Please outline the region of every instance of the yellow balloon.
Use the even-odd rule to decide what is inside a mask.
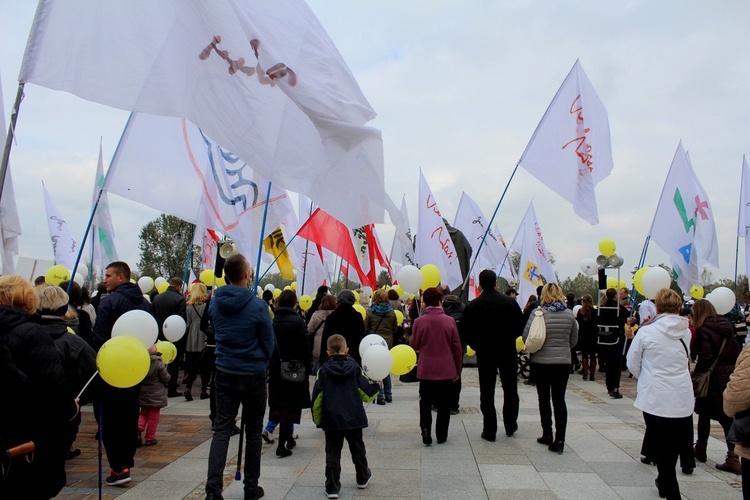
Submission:
[[[360,304],[359,303],[355,303],[353,307],[356,311],[358,311],[362,316],[364,320],[366,316],[366,311],[364,307]]]
[[[604,257],[609,257],[615,253],[616,247],[615,242],[609,238],[605,238],[599,241],[599,250]]]
[[[358,304],[360,303],[360,296],[358,292],[353,290],[352,291],[355,297],[355,303]]]
[[[297,282],[295,281],[293,281],[290,286],[291,286],[291,289],[296,291],[297,289]]]
[[[394,310],[394,312],[397,318],[397,325],[400,326],[403,324],[404,319],[404,315],[402,311],[398,310]]]
[[[393,360],[393,364],[390,372],[395,375],[403,375],[408,373],[416,366],[417,358],[416,353],[413,348],[406,344],[394,346],[390,351]]]
[[[134,284],[137,284],[136,280],[133,278],[131,278],[130,282]]]
[[[399,285],[395,285],[391,288],[394,290],[395,290],[399,297],[402,297],[404,293],[404,289]]]
[[[703,287],[698,285],[695,285],[691,287],[690,292],[690,296],[694,299],[699,300],[697,299],[702,299],[704,296],[704,291]]]
[[[516,340],[516,347],[517,351],[522,351],[525,346],[522,335],[521,337],[520,335]]]
[[[470,346],[467,345],[466,352],[467,355],[471,357],[476,355],[476,351]]]
[[[291,286],[289,285],[288,285],[283,288],[284,291],[290,290],[293,290]]]
[[[309,295],[305,294],[306,295],[302,295],[299,299],[299,305],[302,310],[305,311],[309,310],[312,305],[313,300]]]
[[[61,265],[54,265],[46,272],[45,277],[45,282],[49,284],[57,286],[61,282],[70,280],[70,272],[65,266]]]
[[[607,288],[615,288],[615,290],[618,286],[618,281],[617,279],[613,277],[609,277],[607,280]]]
[[[157,288],[158,293],[160,293],[160,294],[165,292],[169,286],[169,282],[161,282]]]
[[[200,281],[208,287],[214,287],[214,271],[211,269],[205,269],[200,274]]]
[[[275,288],[273,292],[273,298],[276,299],[281,295],[282,291],[283,290],[279,288]]]
[[[150,364],[150,356],[142,342],[132,336],[118,336],[112,338],[104,343],[97,354],[96,362],[100,375],[105,382],[112,386],[119,388],[127,388],[132,387],[143,381],[149,370]]]
[[[650,268],[650,266],[644,266],[636,271],[633,278],[633,282],[637,292],[641,295],[645,297],[645,293],[642,286],[642,280],[643,276]]]
[[[618,285],[619,287],[619,289],[626,288],[627,288],[627,284],[625,280],[620,280]]]
[[[224,274],[222,277],[216,278],[216,288],[227,285],[226,280]]]
[[[177,356],[177,351],[176,346],[172,343],[168,341],[158,341],[156,344],[157,352],[161,353],[162,357],[162,361],[166,364],[172,363]]]
[[[423,291],[429,288],[433,288],[438,286],[441,278],[440,271],[437,266],[432,264],[428,264],[421,267],[420,271],[422,275],[422,283],[421,287]]]

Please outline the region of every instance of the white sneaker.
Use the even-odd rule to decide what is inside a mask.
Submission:
[[[337,493],[327,493],[327,498],[332,499],[337,499],[339,498],[339,494]]]
[[[357,488],[359,489],[363,489],[367,488],[372,477],[372,473],[370,472],[369,471],[369,475],[366,481],[362,484],[357,483]]]

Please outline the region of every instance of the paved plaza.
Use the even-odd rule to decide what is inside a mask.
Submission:
[[[418,384],[394,383],[394,402],[383,407],[373,403],[366,407],[370,425],[364,432],[368,458],[373,477],[367,489],[357,490],[347,447],[342,451],[342,499],[357,497],[377,498],[564,499],[659,499],[654,484],[656,468],[639,462],[644,426],[641,412],[632,407],[636,380],[623,377],[623,400],[610,399],[602,382],[582,381],[580,374],[571,376],[567,393],[569,421],[564,455],[556,455],[535,441],[541,433],[535,388],[519,383],[521,406],[518,433],[506,438],[501,427],[496,443],[480,439],[482,421],[475,368],[464,368],[460,415],[452,416],[447,443],[425,447],[421,442],[418,421]],[[175,397],[163,412],[155,446],[139,448],[132,472],[134,480],[125,487],[104,487],[105,498],[132,499],[203,499],[211,432],[208,417],[208,400],[187,402]],[[300,435],[293,456],[281,459],[275,456],[275,444],[263,446],[261,481],[267,499],[324,499],[324,433],[315,427],[307,410],[297,431]],[[714,470],[714,463],[724,462],[725,444],[714,436],[709,440],[707,464],[699,464],[691,476],[677,472],[684,499],[741,499],[740,476]],[[58,498],[97,498],[97,464],[93,420],[88,412],[78,442],[84,453],[68,463],[68,485]],[[237,436],[231,441],[225,480],[224,499],[243,499],[242,483],[235,480]],[[502,406],[502,390],[498,387],[496,398],[498,409]]]

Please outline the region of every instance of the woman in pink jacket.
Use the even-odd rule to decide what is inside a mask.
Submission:
[[[413,322],[410,344],[419,354],[419,360],[417,368],[417,377],[420,382],[419,392],[420,398],[420,425],[423,443],[428,446],[432,444],[431,430],[432,426],[431,406],[437,407],[437,415],[435,432],[438,444],[444,443],[447,439],[450,416],[450,404],[451,386],[459,377],[462,367],[462,349],[455,320],[445,314],[441,306],[443,294],[436,288],[430,288],[424,291],[423,298],[425,308],[422,315]]]

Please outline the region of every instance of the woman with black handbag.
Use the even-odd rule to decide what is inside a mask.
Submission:
[[[701,374],[709,377],[707,394],[703,397],[696,396],[695,411],[698,415],[697,432],[697,440],[694,449],[695,459],[703,463],[707,461],[706,449],[710,432],[711,419],[718,421],[722,427],[726,438],[733,420],[723,412],[723,394],[740,352],[740,345],[736,342],[733,327],[725,318],[718,315],[713,305],[707,299],[700,299],[693,304],[693,324],[696,330],[695,349],[698,357],[693,376],[694,380]],[[716,469],[740,475],[740,462],[734,451],[734,444],[727,441],[727,453],[725,463],[715,465]]]
[[[296,293],[292,290],[284,290],[279,297],[273,321],[276,344],[269,366],[269,420],[279,423],[279,437],[276,455],[281,458],[290,456],[296,444],[293,435],[293,424],[300,424],[302,408],[309,408],[311,403],[308,379],[311,369],[311,356],[307,338],[306,322],[293,310],[297,303]],[[289,370],[296,365],[304,370],[292,381]]]

